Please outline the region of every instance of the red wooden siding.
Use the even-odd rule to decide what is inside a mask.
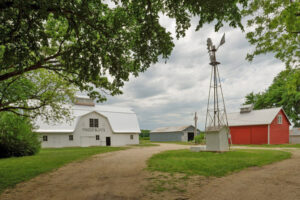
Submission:
[[[266,125],[257,125],[255,126],[242,126],[230,127],[230,131],[232,139],[232,143],[235,144],[267,144],[268,142],[268,126]]]
[[[268,144],[268,125],[254,125],[252,126],[234,126],[230,127],[230,131],[232,139],[232,143],[235,144]],[[280,144],[289,143],[289,122],[283,111],[284,110],[280,110],[269,126],[270,126],[270,144]],[[278,115],[282,115],[282,124],[278,124]]]
[[[270,125],[270,144],[280,144],[289,143],[289,124],[288,120],[282,110],[281,110],[274,119]],[[282,115],[282,124],[278,124],[277,121],[278,115]]]

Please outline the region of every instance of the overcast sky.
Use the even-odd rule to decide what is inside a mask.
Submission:
[[[199,119],[198,126],[202,131],[204,128],[211,68],[207,51],[206,42],[207,38],[211,37],[214,44],[218,44],[223,34],[226,33],[226,43],[217,51],[217,59],[220,63],[219,68],[227,112],[237,112],[240,106],[244,101],[245,95],[251,92],[258,92],[263,91],[271,84],[273,79],[280,71],[284,70],[284,64],[280,61],[274,58],[272,54],[263,55],[256,57],[252,63],[245,60],[246,54],[254,48],[249,44],[245,38],[245,34],[239,29],[230,28],[227,26],[223,28],[217,33],[215,33],[213,24],[206,25],[199,31],[195,32],[195,22],[184,37],[176,41],[174,32],[175,28],[175,22],[163,16],[161,22],[173,35],[175,47],[167,63],[163,60],[153,65],[144,73],[140,74],[137,78],[133,77],[125,85],[123,89],[124,94],[112,97],[108,97],[108,101],[103,104],[131,107],[136,113],[138,117],[141,129],[151,129],[168,126],[179,126],[193,124],[193,113],[197,110]]]

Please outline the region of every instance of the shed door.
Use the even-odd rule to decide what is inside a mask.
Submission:
[[[194,133],[192,132],[188,132],[188,141],[193,141],[194,139]]]

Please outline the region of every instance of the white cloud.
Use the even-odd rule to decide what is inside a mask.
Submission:
[[[208,37],[211,37],[214,43],[218,44],[224,32],[226,33],[226,43],[221,47],[217,53],[217,59],[221,64],[219,68],[227,110],[229,112],[237,111],[241,103],[243,103],[245,95],[251,92],[259,92],[265,90],[271,83],[273,79],[280,71],[284,69],[284,64],[274,58],[271,54],[258,56],[251,64],[245,60],[246,54],[254,48],[247,41],[243,32],[239,29],[234,29],[226,26],[215,34],[213,25],[205,25],[200,31],[195,32],[195,24],[196,20],[193,20],[194,25],[186,32],[186,37],[178,40],[174,39],[175,47],[167,63],[163,60],[153,65],[144,73],[137,77],[132,77],[128,83],[126,83],[123,89],[124,94],[120,96],[108,97],[107,104],[132,107],[137,113],[140,123],[141,129],[151,129],[162,126],[169,126],[193,124],[193,112],[197,111],[199,114],[199,121],[198,125],[202,130],[204,127],[211,68],[209,64],[209,59],[206,47],[206,41]],[[174,20],[170,20],[166,17],[162,16],[160,21],[175,38],[175,24]]]

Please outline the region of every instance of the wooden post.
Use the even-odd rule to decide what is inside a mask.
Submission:
[[[195,144],[196,142],[195,138],[197,134],[197,123],[198,117],[197,116],[197,112],[195,112],[195,113],[194,119],[195,123],[194,136]]]

